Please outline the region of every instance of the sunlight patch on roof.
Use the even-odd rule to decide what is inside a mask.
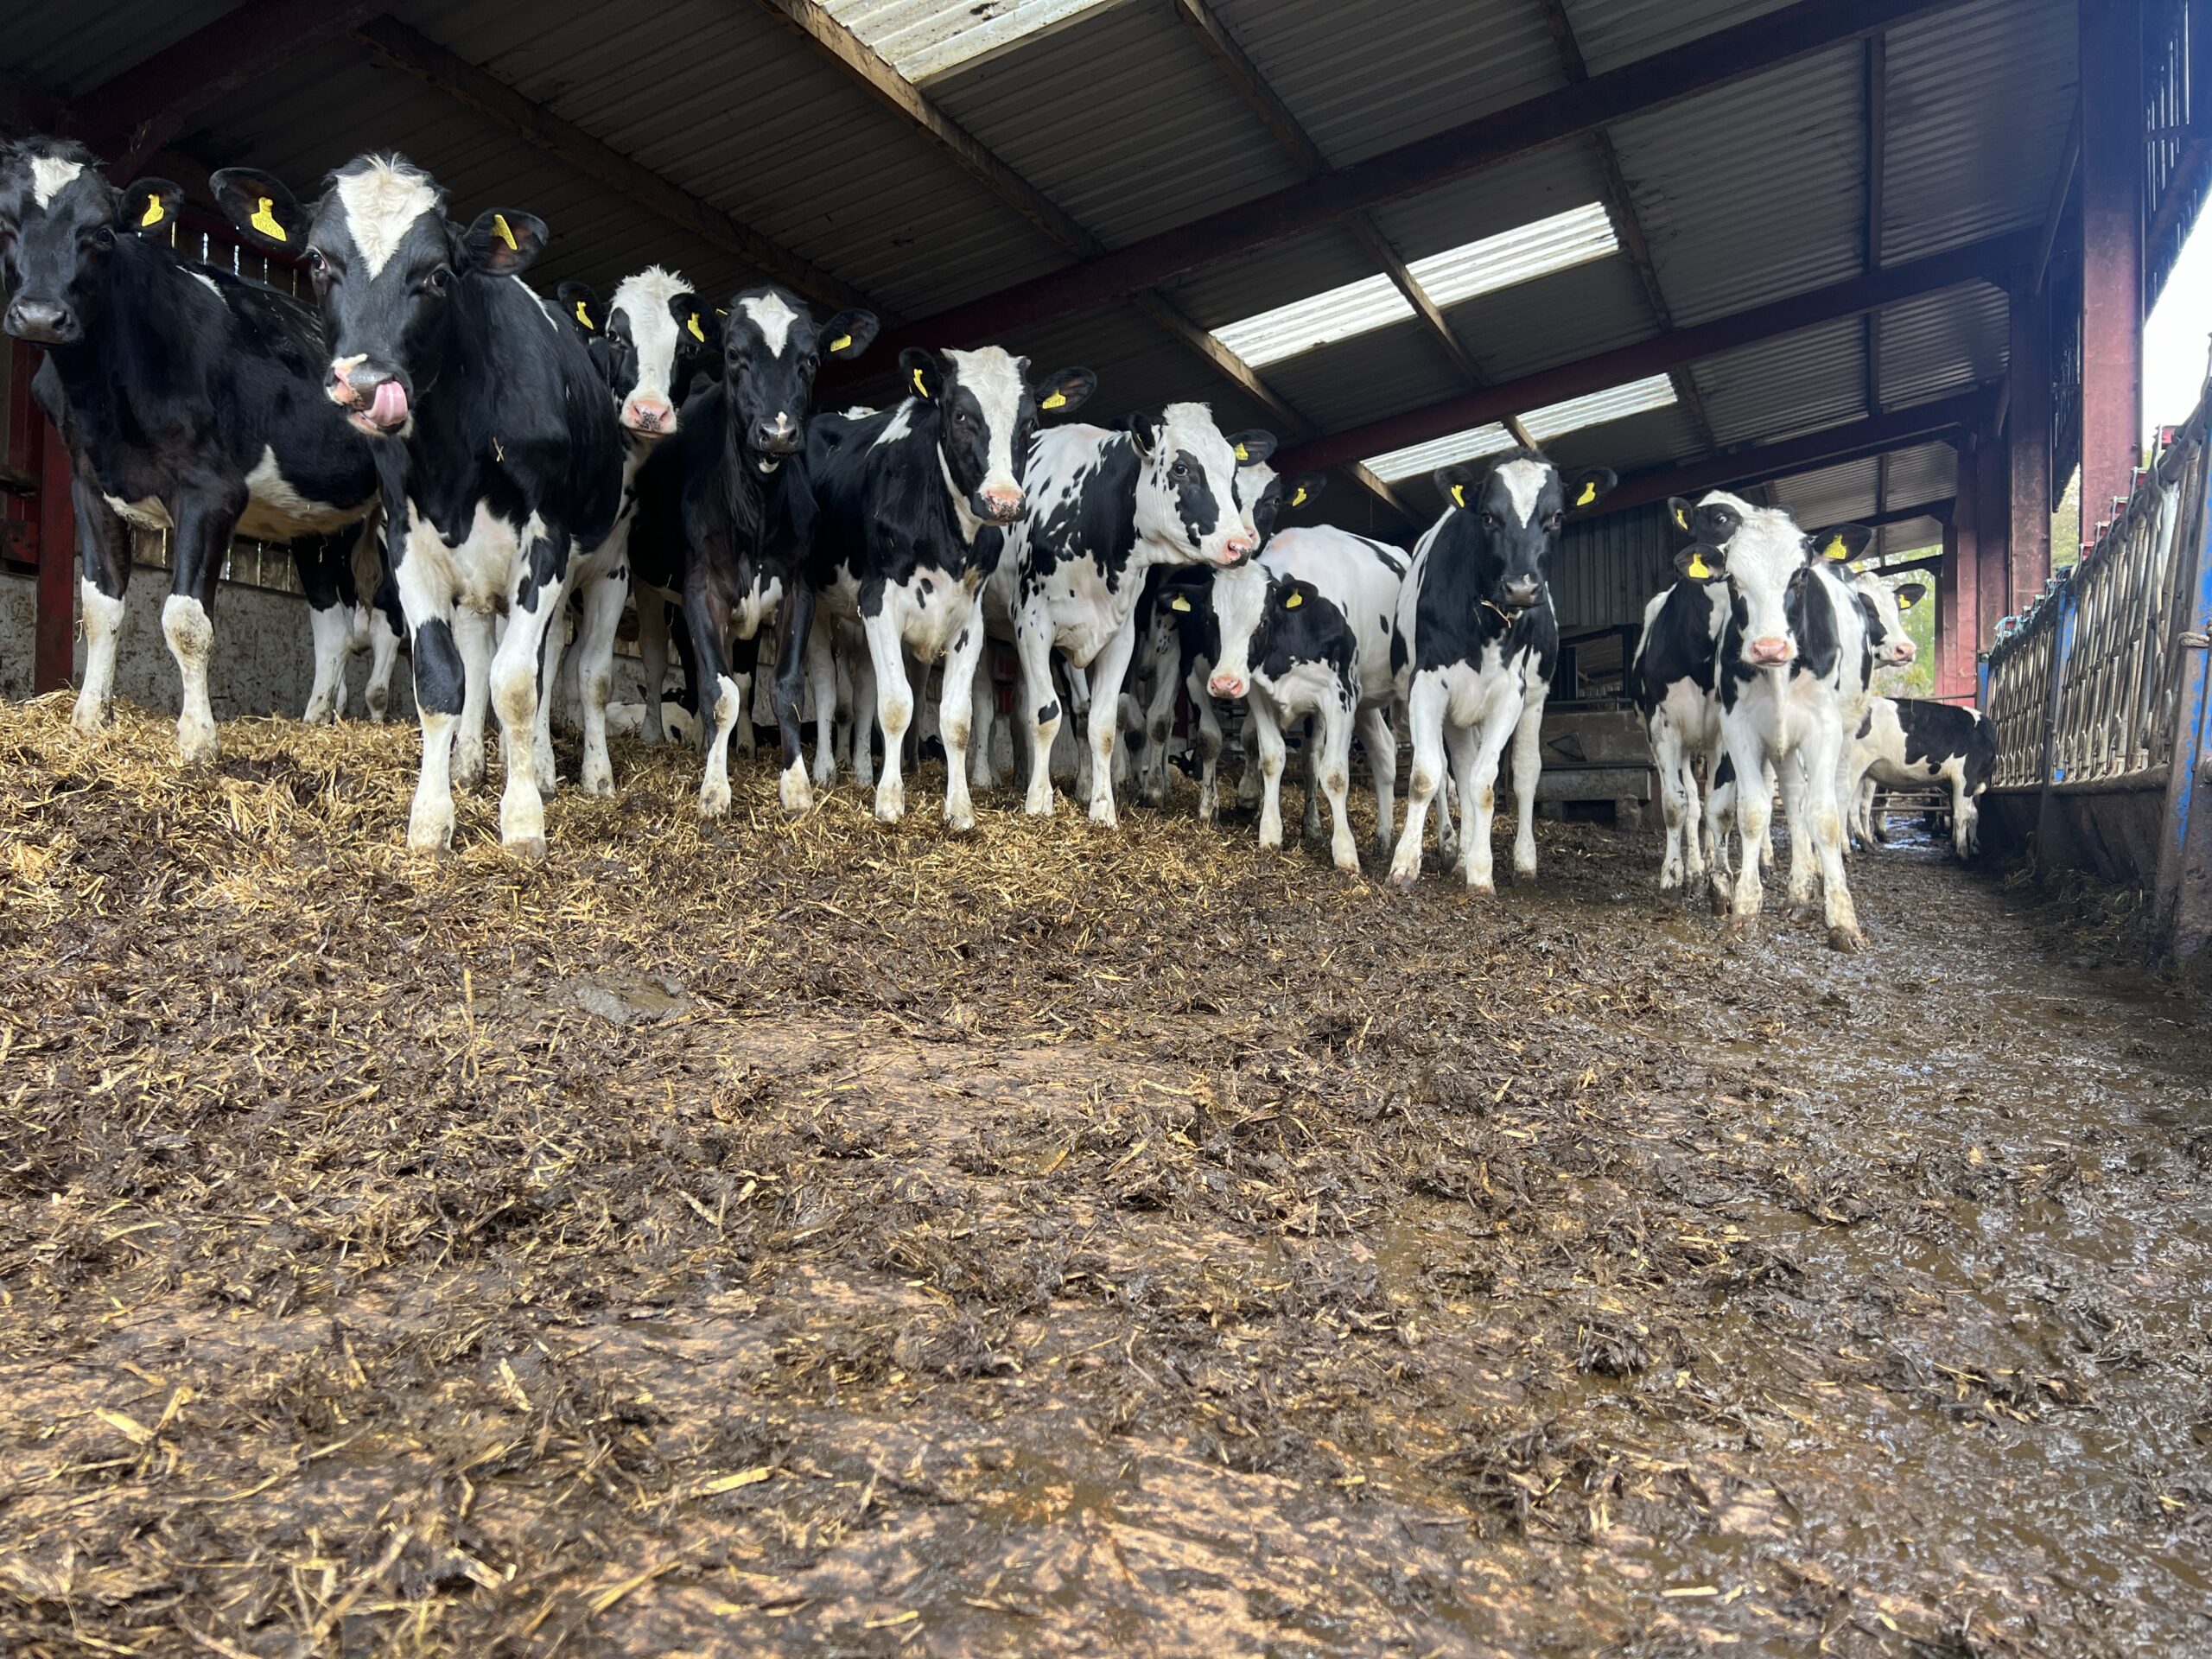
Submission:
[[[823,0],[823,9],[910,82],[923,82],[1121,0]]]
[[[1365,465],[1387,482],[1427,474],[1442,467],[1468,461],[1516,447],[1516,440],[1503,426],[1493,423],[1463,431],[1368,459]]]
[[[1438,307],[1445,307],[1607,256],[1619,248],[1605,207],[1592,203],[1409,263],[1411,274]],[[1387,275],[1376,275],[1215,329],[1214,338],[1255,368],[1414,316],[1414,309]]]
[[[1531,436],[1542,444],[1565,434],[1675,404],[1678,397],[1670,378],[1662,374],[1529,411],[1522,420]],[[1503,426],[1493,423],[1367,459],[1365,464],[1386,482],[1426,475],[1446,465],[1466,463],[1515,447],[1515,438]]]

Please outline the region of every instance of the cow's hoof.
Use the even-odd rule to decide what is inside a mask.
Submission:
[[[956,833],[965,834],[975,830],[976,821],[972,809],[964,806],[957,810],[948,805],[944,814],[944,821],[948,829]]]
[[[1359,859],[1355,850],[1338,849],[1332,852],[1332,862],[1338,871],[1351,877],[1358,878],[1363,873]]]
[[[1731,914],[1726,922],[1724,931],[1726,936],[1733,939],[1748,940],[1757,936],[1758,922],[1756,916]]]
[[[104,707],[95,702],[79,701],[73,708],[71,724],[79,732],[88,735],[99,733],[106,725],[106,712]]]
[[[410,852],[434,856],[444,854],[451,846],[454,830],[454,816],[449,809],[442,813],[418,810],[410,817],[407,843]]]
[[[699,799],[699,809],[702,818],[712,819],[722,817],[728,813],[731,803],[731,792],[727,781],[711,781],[702,784]]]
[[[1110,802],[1093,803],[1089,812],[1089,817],[1091,822],[1109,829],[1118,828],[1118,822],[1116,809]]]
[[[486,766],[480,747],[463,745],[454,754],[451,774],[453,785],[457,789],[469,791],[476,790],[484,781]],[[475,752],[471,755],[472,747]]]
[[[508,855],[519,860],[533,862],[542,861],[546,856],[548,849],[547,839],[542,830],[535,834],[524,833],[503,838],[503,849]]]
[[[786,813],[795,816],[809,811],[814,804],[814,797],[806,770],[802,763],[795,762],[781,772],[779,782],[779,800]]]
[[[1809,898],[1792,900],[1788,912],[1789,919],[1796,924],[1812,921],[1819,913],[1819,906]]]
[[[1866,942],[1863,935],[1855,925],[1838,925],[1829,927],[1827,939],[1830,948],[1840,952],[1856,954],[1865,950]]]
[[[1033,794],[1025,801],[1025,811],[1027,815],[1034,817],[1052,817],[1056,810],[1056,798],[1050,795],[1040,797]]]
[[[191,766],[210,765],[218,758],[219,744],[214,728],[211,725],[188,725],[180,721],[178,731],[179,757],[181,766]]]

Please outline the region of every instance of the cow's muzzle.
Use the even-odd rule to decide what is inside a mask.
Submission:
[[[1796,647],[1787,637],[1766,637],[1750,641],[1746,648],[1746,658],[1754,667],[1784,667],[1794,659]]]
[[[64,303],[19,296],[8,307],[3,321],[6,334],[29,343],[51,346],[73,344],[81,338],[82,327],[72,308]]]
[[[411,410],[408,390],[393,373],[371,365],[363,355],[337,359],[333,363],[327,389],[331,400],[346,411],[350,421],[359,429],[373,433],[391,433],[405,424]]]
[[[1526,610],[1535,606],[1541,595],[1542,585],[1539,580],[1531,578],[1506,582],[1499,588],[1499,604],[1505,609],[1519,611]]]

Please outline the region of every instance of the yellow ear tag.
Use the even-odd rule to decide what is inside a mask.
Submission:
[[[1308,498],[1308,492],[1301,486],[1294,495],[1290,505],[1294,507],[1303,505]]]
[[[1293,590],[1284,601],[1284,607],[1287,609],[1300,607],[1303,602],[1303,598],[1301,594]]]
[[[249,223],[257,231],[280,243],[288,241],[286,233],[271,212],[273,198],[261,197],[256,210],[250,217]]]
[[[1705,563],[1700,554],[1694,553],[1687,572],[1694,580],[1707,580],[1711,575],[1710,568]]]
[[[1455,485],[1451,487],[1451,497],[1455,505],[1464,508],[1465,505],[1464,495],[1464,486]]]
[[[912,372],[912,380],[916,394],[926,397],[927,394],[924,371],[918,366]]]
[[[1065,406],[1067,401],[1065,394],[1056,391],[1041,401],[1040,408],[1046,410],[1056,410]]]
[[[1594,482],[1586,481],[1582,491],[1576,501],[1576,506],[1580,507],[1590,505],[1597,497],[1597,490]]]
[[[833,354],[844,350],[850,346],[852,338],[849,334],[840,336],[830,343],[829,349]]]
[[[1897,601],[1898,607],[1901,611],[1911,609],[1916,602],[1916,600],[1900,596]]]
[[[143,229],[156,226],[163,220],[165,214],[160,198],[156,195],[149,198],[144,213],[139,222],[139,228]]]
[[[575,304],[575,313],[578,322],[587,331],[593,331],[593,326],[588,316],[586,302],[580,299]]]
[[[703,344],[706,340],[696,313],[687,317],[687,325],[689,331],[696,340]]]
[[[1840,537],[1833,537],[1823,551],[1824,556],[1832,560],[1842,560],[1847,556],[1847,551]]]
[[[517,241],[504,215],[495,213],[493,222],[493,234],[512,251],[519,251]]]
[[[1241,443],[1236,447],[1235,453],[1236,459],[1241,463],[1249,461],[1249,457],[1247,447]]]
[[[1672,514],[1678,528],[1686,531],[1689,528],[1688,514],[1678,509]]]
[[[1189,601],[1184,597],[1177,596],[1171,601],[1170,609],[1177,612],[1188,613],[1192,608]]]

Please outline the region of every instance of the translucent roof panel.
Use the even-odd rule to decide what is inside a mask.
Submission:
[[[1522,419],[1529,432],[1539,442],[1547,442],[1562,434],[1669,406],[1678,401],[1675,389],[1670,377],[1662,374],[1528,412]]]
[[[1368,459],[1366,466],[1387,482],[1424,475],[1446,465],[1462,463],[1513,448],[1516,440],[1501,425],[1493,423],[1458,432],[1440,438]]]
[[[1410,273],[1439,307],[1449,306],[1608,256],[1619,248],[1605,209],[1594,202],[1410,262]],[[1255,368],[1413,316],[1413,308],[1387,276],[1377,274],[1214,329],[1215,338]]]
[[[823,8],[911,82],[918,84],[1002,50],[1030,37],[1122,0],[823,0]]]

